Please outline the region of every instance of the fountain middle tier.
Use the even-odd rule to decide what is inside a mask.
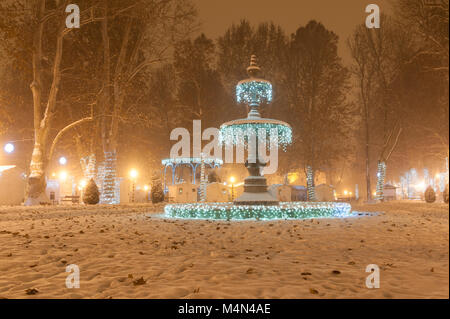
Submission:
[[[267,180],[261,173],[262,168],[267,164],[261,160],[259,153],[259,143],[263,142],[265,147],[277,147],[274,151],[278,152],[278,145],[285,145],[291,143],[292,137],[292,131],[290,125],[282,121],[257,117],[234,120],[223,124],[220,129],[220,139],[222,143],[232,145],[246,145],[249,154],[245,165],[249,172],[249,176],[244,181],[244,193],[234,201],[234,205],[278,205],[278,200],[269,193],[267,189]]]

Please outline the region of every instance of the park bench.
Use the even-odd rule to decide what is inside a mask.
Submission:
[[[64,196],[61,200],[62,203],[69,202],[73,204],[78,204],[80,199],[80,197],[79,195],[75,195],[71,196],[68,195]]]

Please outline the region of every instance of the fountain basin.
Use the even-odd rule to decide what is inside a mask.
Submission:
[[[261,220],[282,219],[297,219],[346,217],[351,215],[351,206],[349,203],[335,202],[280,202],[279,205],[268,206],[266,205],[233,205],[233,203],[197,203],[175,204],[169,204],[165,206],[165,216],[172,218],[199,219],[234,220],[257,219]]]

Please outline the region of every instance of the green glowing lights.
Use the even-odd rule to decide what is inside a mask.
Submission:
[[[349,203],[327,202],[283,202],[275,206],[251,205],[234,205],[231,203],[198,203],[176,204],[170,204],[165,206],[165,216],[173,218],[202,219],[236,220],[255,219],[265,220],[276,219],[297,219],[320,218],[349,217],[351,212],[351,207]]]
[[[259,105],[263,103],[270,103],[272,100],[272,87],[271,83],[265,80],[261,79],[248,79],[240,82],[236,87],[236,97],[238,103],[244,103],[252,106],[255,105]]]
[[[267,145],[275,143],[284,147],[292,143],[292,129],[288,124],[281,121],[266,119],[261,119],[257,121],[253,120],[244,119],[232,121],[224,124],[220,127],[219,141],[226,145],[239,145],[246,144],[248,141],[250,136],[258,134],[259,138],[261,135],[266,139]]]

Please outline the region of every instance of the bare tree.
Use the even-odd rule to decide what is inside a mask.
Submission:
[[[183,38],[192,31],[195,10],[189,1],[164,0],[114,1],[102,0],[103,19],[101,23],[101,30],[103,46],[103,83],[100,103],[101,107],[101,137],[104,156],[102,201],[106,203],[114,203],[114,194],[119,127],[125,101],[132,91],[137,89],[134,85],[139,77],[149,71],[150,67],[159,65],[170,57],[169,50],[174,43]]]
[[[348,136],[351,127],[352,107],[346,100],[348,85],[349,72],[342,64],[341,60],[337,53],[337,47],[338,37],[332,32],[328,30],[321,24],[315,21],[311,21],[304,27],[299,28],[292,37],[284,70],[285,77],[283,83],[286,88],[290,109],[291,118],[295,118],[295,121],[291,121],[295,135],[293,148],[304,164],[305,173],[308,177],[307,180],[308,192],[311,200],[314,200],[314,173],[328,163],[330,158],[337,160],[345,154],[346,147],[343,143]]]
[[[401,92],[409,87],[398,88],[405,70],[405,68],[415,53],[411,35],[401,29],[397,22],[385,14],[381,18],[381,27],[377,29],[370,29],[362,25],[357,28],[350,39],[349,44],[354,62],[354,73],[358,81],[359,100],[362,106],[362,112],[365,129],[367,199],[371,199],[370,178],[370,149],[372,144],[378,153],[377,166],[377,189],[376,193],[377,199],[383,200],[383,190],[385,179],[387,162],[397,146],[404,127],[403,121],[407,114],[407,110]]]
[[[361,115],[363,120],[364,132],[365,165],[366,191],[366,199],[370,201],[371,197],[370,153],[371,133],[369,125],[370,119],[370,112],[373,107],[375,102],[373,85],[375,81],[374,78],[375,73],[372,65],[370,62],[370,53],[365,40],[366,27],[362,25],[357,28],[352,36],[348,40],[348,45],[350,49],[354,63],[353,67],[351,69],[357,80],[358,94],[358,100],[361,106]]]
[[[23,53],[18,56],[11,56],[22,64],[29,64],[27,57],[31,57],[32,80],[30,86],[33,98],[34,145],[30,165],[28,180],[26,205],[32,205],[47,201],[45,197],[46,177],[46,171],[56,143],[63,134],[72,128],[91,120],[91,116],[81,119],[61,129],[55,138],[51,133],[54,128],[54,118],[58,108],[58,93],[60,89],[61,82],[64,41],[72,29],[66,28],[66,15],[65,10],[70,1],[53,1],[37,0],[32,2],[22,1],[10,4],[3,8],[5,13],[9,13],[9,28],[17,28],[21,33],[5,33],[6,43],[12,47],[5,50],[10,54]],[[87,11],[82,12],[83,17],[92,12],[95,6],[86,0]],[[91,15],[82,21],[83,25],[94,21],[95,17]]]
[[[428,1],[420,0],[397,0],[395,7],[399,22],[404,29],[408,30],[414,37],[416,48],[414,55],[410,59],[411,64],[415,62],[420,63],[421,69],[425,72],[429,72],[440,78],[438,81],[444,81],[443,89],[438,93],[441,97],[435,103],[436,112],[429,114],[431,116],[435,115],[435,118],[418,121],[414,121],[414,127],[425,133],[427,140],[427,145],[432,145],[433,151],[441,156],[449,158],[449,137],[448,133],[449,129],[448,123],[449,109],[448,89],[449,73],[448,62],[449,64],[449,0],[443,0]]]

